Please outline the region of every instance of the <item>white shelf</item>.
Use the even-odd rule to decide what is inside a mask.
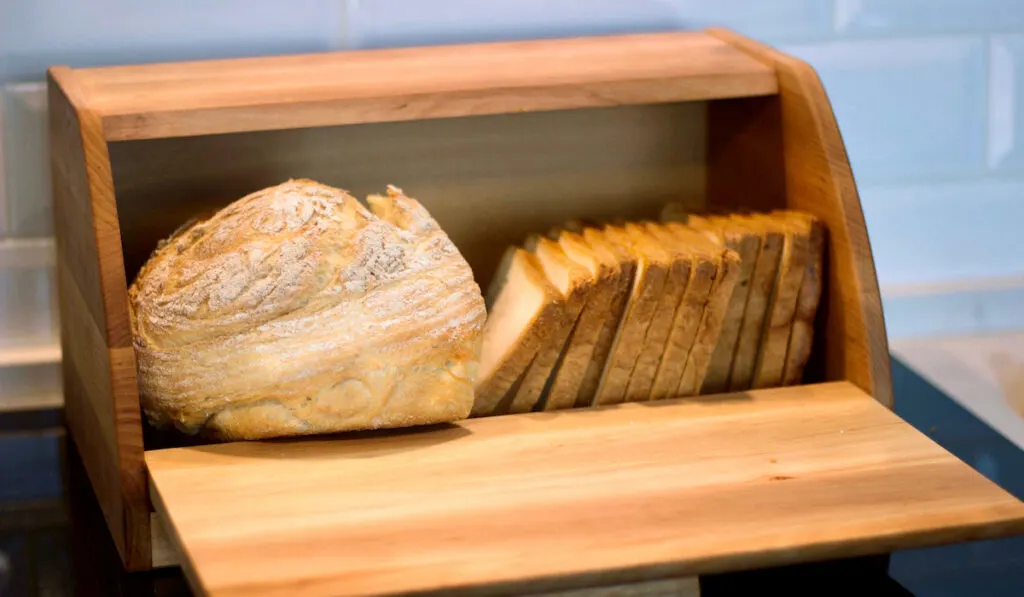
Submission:
[[[55,245],[53,237],[43,237],[39,238],[8,238],[0,240],[0,268],[12,268],[35,269],[54,267],[55,263]]]

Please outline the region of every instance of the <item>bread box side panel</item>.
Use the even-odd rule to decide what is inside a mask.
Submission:
[[[779,96],[712,101],[708,114],[708,201],[716,205],[762,209],[785,207],[806,211],[824,220],[829,232],[822,301],[816,317],[815,344],[804,381],[849,380],[891,409],[893,398],[888,348],[874,263],[860,202],[845,147],[824,88],[814,70],[804,62],[749,39],[725,30],[710,30],[711,34],[728,42],[775,69],[779,82]]]
[[[125,307],[124,282],[112,194],[110,164],[99,118],[85,106],[85,96],[68,68],[55,68],[50,71],[49,100],[58,278],[61,313],[62,365],[66,420],[120,555],[128,569],[149,568],[148,512],[141,426],[135,376],[135,365]]]
[[[309,178],[352,191],[360,200],[392,183],[425,204],[472,265],[477,282],[485,289],[505,247],[571,219],[654,217],[666,201],[682,200],[699,207],[704,197],[705,102],[683,103],[497,115],[112,143],[111,152],[127,277],[130,282],[160,240],[190,218],[215,210],[251,192],[293,178]]]

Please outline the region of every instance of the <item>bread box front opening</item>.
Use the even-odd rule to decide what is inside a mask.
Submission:
[[[361,199],[393,183],[424,204],[467,259],[481,288],[486,290],[505,247],[570,220],[656,220],[665,203],[682,203],[694,211],[744,207],[766,210],[785,207],[784,196],[765,184],[758,197],[736,197],[732,203],[716,205],[707,194],[708,102],[686,102],[622,107],[524,113],[119,142],[109,145],[126,278],[130,282],[160,241],[190,219],[210,213],[251,192],[293,178],[308,178],[345,189]],[[806,382],[823,381],[819,356],[807,367]],[[822,301],[818,321],[827,319],[828,302]],[[174,434],[155,434],[150,431],[146,447],[159,436],[174,438]],[[742,168],[736,167],[734,176],[743,176]]]

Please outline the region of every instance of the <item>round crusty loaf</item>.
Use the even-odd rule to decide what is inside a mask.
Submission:
[[[369,197],[370,211],[344,191],[306,180],[294,180],[245,196],[204,221],[185,226],[159,245],[128,290],[142,407],[152,424],[229,440],[428,424],[466,418],[471,408],[485,314],[484,303],[469,266],[447,236],[419,203],[390,186],[386,196]]]

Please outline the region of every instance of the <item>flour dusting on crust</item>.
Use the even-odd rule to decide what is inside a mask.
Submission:
[[[485,314],[481,293],[465,260],[425,209],[394,186],[385,195],[369,197],[370,211],[348,193],[307,180],[293,180],[243,197],[204,221],[187,224],[161,243],[128,290],[143,409],[155,426],[175,426],[188,433],[204,432],[225,440],[433,423],[464,418],[469,412]]]

